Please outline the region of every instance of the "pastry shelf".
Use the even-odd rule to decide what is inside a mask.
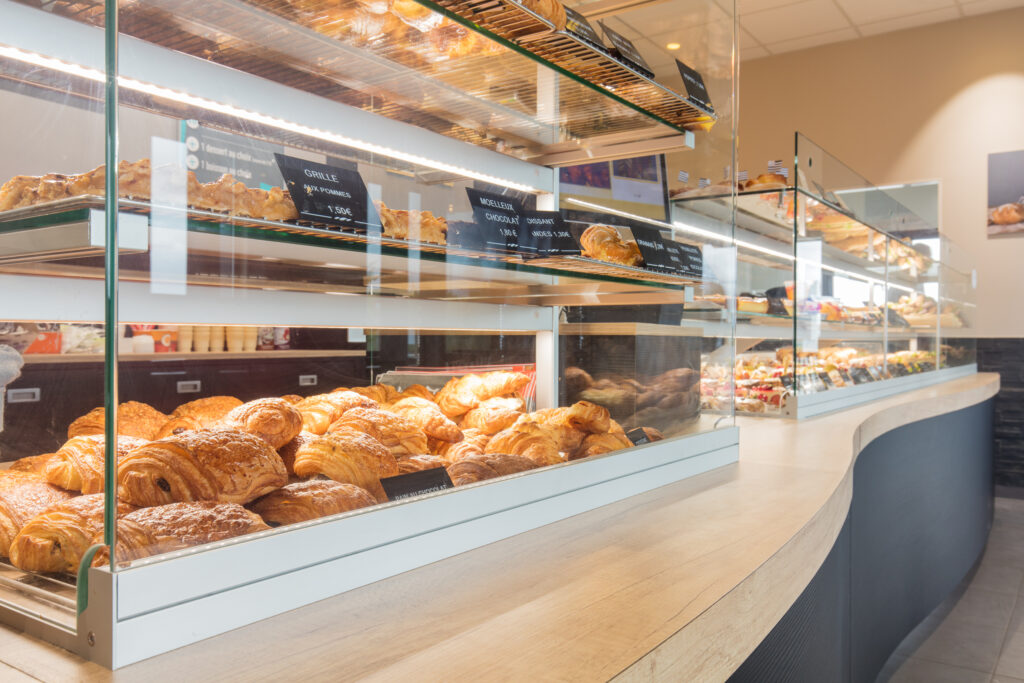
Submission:
[[[268,350],[248,352],[171,352],[149,353],[123,353],[118,355],[118,361],[122,363],[157,362],[213,362],[229,360],[278,360],[328,358],[343,358],[366,357],[366,351],[361,349],[323,350],[289,349],[287,350]],[[93,354],[27,354],[23,356],[25,364],[59,364],[104,363],[104,355],[100,353]]]

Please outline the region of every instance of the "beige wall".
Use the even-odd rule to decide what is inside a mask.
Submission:
[[[1024,337],[1024,237],[988,240],[986,236],[987,160],[988,153],[1024,149],[1024,9],[1016,9],[740,63],[739,169],[747,169],[752,176],[764,171],[767,159],[793,159],[793,134],[797,129],[876,184],[936,180],[941,181],[941,229],[968,253],[978,269],[978,313],[975,324],[979,336]]]

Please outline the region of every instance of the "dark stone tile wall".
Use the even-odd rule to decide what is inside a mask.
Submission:
[[[1001,389],[995,401],[994,450],[994,477],[996,486],[1024,487],[1024,339],[998,338],[998,339],[977,339],[977,360],[979,372],[998,372],[1001,377]]]

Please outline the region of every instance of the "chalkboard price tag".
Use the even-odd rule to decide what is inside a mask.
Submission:
[[[580,248],[569,229],[564,223],[560,213],[556,211],[524,211],[520,216],[519,250],[524,253],[542,256],[567,255],[580,255]]]
[[[603,22],[599,23],[605,35],[614,47],[618,58],[629,66],[633,68],[649,78],[653,78],[654,74],[639,52],[630,40],[610,28]]]
[[[484,192],[471,188],[466,188],[478,231],[479,245],[485,248],[517,251],[519,244],[519,236],[520,216],[523,212],[521,204],[517,199],[497,194]],[[464,244],[460,246],[472,247],[476,245]]]
[[[640,445],[650,443],[651,440],[644,428],[636,428],[626,433],[627,438],[635,445]]]
[[[687,96],[690,100],[705,108],[709,111],[713,113],[714,109],[704,82],[703,78],[700,73],[678,60],[676,60],[677,67],[683,80]]]
[[[440,467],[383,478],[379,480],[390,502],[429,493],[453,488],[454,486],[445,468]]]
[[[595,30],[583,15],[568,7],[565,7],[566,17],[566,31],[603,52],[608,53],[607,49]]]
[[[630,228],[644,260],[645,267],[650,270],[673,273],[674,269],[670,261],[662,235],[657,228],[636,225]]]
[[[703,277],[702,264],[702,252],[698,246],[677,242],[671,239],[664,239],[668,259],[675,272],[681,276],[699,280]]]
[[[358,172],[275,153],[274,155],[288,190],[302,219],[328,224],[344,228],[366,227],[368,220],[368,195],[362,179]]]

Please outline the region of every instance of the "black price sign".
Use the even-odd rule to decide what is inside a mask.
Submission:
[[[368,195],[361,176],[354,170],[335,167],[281,154],[275,153],[275,158],[289,192],[302,219],[344,227],[365,227],[368,222]]]
[[[677,67],[683,80],[687,95],[690,100],[704,107],[709,111],[713,113],[714,109],[701,74],[680,61],[676,60]]]
[[[518,249],[520,217],[523,211],[519,201],[511,197],[479,191],[472,188],[466,188],[478,230],[479,242],[485,248],[514,250]],[[467,243],[460,246],[474,246]]]
[[[698,246],[686,244],[667,239],[665,243],[669,259],[678,274],[695,279],[703,278],[702,259],[702,252]]]
[[[566,30],[573,35],[606,51],[603,43],[595,30],[583,15],[568,7],[565,7],[566,19]]]
[[[438,467],[430,469],[418,471],[380,479],[381,484],[390,502],[429,493],[453,488],[454,486],[445,468]]]
[[[635,445],[639,445],[649,443],[652,441],[644,428],[636,428],[626,433],[627,438]]]
[[[646,268],[657,271],[673,273],[674,269],[669,258],[665,243],[660,232],[657,228],[645,226],[633,226],[631,231],[642,255]]]
[[[569,229],[565,225],[559,212],[555,211],[525,211],[520,216],[519,250],[523,252],[542,256],[563,255],[579,255],[580,248]]]
[[[608,27],[604,22],[599,22],[605,35],[614,47],[620,60],[644,74],[649,78],[653,78],[653,72],[631,41]]]

